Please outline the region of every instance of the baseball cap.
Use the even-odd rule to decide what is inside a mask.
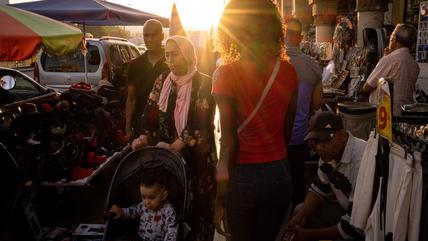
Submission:
[[[309,124],[309,132],[305,138],[305,141],[310,139],[327,140],[331,139],[334,132],[341,129],[344,129],[341,117],[331,112],[318,112],[311,117]]]

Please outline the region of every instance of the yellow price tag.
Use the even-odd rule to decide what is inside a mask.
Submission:
[[[386,138],[391,142],[392,142],[392,124],[391,101],[391,97],[389,87],[387,81],[386,81],[382,79],[379,81],[379,85],[377,90],[378,92],[377,117],[377,129],[380,135]]]

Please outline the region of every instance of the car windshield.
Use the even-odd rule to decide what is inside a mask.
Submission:
[[[77,49],[74,53],[67,55],[60,56],[50,55],[43,53],[41,59],[42,68],[48,72],[85,72],[84,61],[84,57],[81,50]],[[88,47],[87,59],[88,65],[88,72],[95,72],[98,70],[100,63],[100,55],[99,51],[97,47],[89,44]]]
[[[5,89],[0,88],[0,105],[8,104],[12,103],[16,101],[22,100],[37,96],[44,94],[41,90],[37,88],[34,82],[18,72],[7,70],[0,70],[0,78],[4,76],[8,76],[12,77],[15,81],[15,85],[12,89],[8,90],[3,90]]]

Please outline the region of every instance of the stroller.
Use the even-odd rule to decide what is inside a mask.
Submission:
[[[106,199],[105,208],[106,214],[113,203],[123,207],[127,207],[142,201],[139,191],[140,178],[146,170],[154,168],[165,168],[166,171],[171,174],[171,179],[172,186],[168,188],[169,193],[168,200],[173,205],[176,211],[176,217],[178,230],[177,241],[182,241],[190,230],[188,226],[185,222],[189,212],[190,202],[190,194],[189,185],[187,180],[186,163],[180,154],[160,147],[147,147],[140,150],[129,153],[119,164],[111,182],[110,188]],[[104,238],[105,241],[122,241],[141,240],[138,234],[138,229],[139,219],[115,219],[109,215],[106,215],[107,219],[105,227]]]

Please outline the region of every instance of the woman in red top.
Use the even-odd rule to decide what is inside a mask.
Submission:
[[[297,84],[297,78],[294,68],[284,60],[283,33],[282,21],[275,5],[270,1],[242,0],[233,0],[225,8],[218,28],[218,42],[224,63],[214,74],[213,95],[220,111],[221,137],[220,159],[217,168],[217,193],[214,223],[218,232],[231,237],[232,241],[242,240],[247,241],[257,240],[270,241],[275,239],[290,202],[290,193],[291,185],[287,157],[286,145],[294,119]],[[273,82],[265,97],[261,102],[260,109],[256,107],[272,75]],[[256,108],[256,113],[249,121],[247,119]],[[224,229],[220,226],[223,221]]]

